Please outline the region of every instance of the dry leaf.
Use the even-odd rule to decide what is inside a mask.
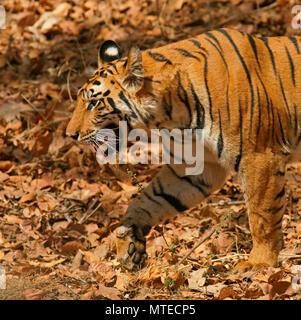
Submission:
[[[61,251],[61,252],[67,254],[65,253],[70,253],[78,251],[79,249],[83,250],[85,249],[83,245],[80,241],[68,241],[62,246]]]
[[[0,183],[5,181],[9,179],[9,175],[5,173],[4,174],[1,170],[0,172]]]
[[[19,201],[21,203],[29,202],[34,200],[36,196],[37,195],[33,192],[29,193],[28,193],[24,195],[23,195]]]
[[[83,255],[84,256],[84,260],[90,264],[93,262],[99,262],[100,260],[100,258],[94,253],[90,251],[87,251],[79,250]]]
[[[207,268],[201,268],[197,270],[190,273],[188,280],[188,285],[190,289],[195,290],[202,290],[206,282],[206,276]]]
[[[46,292],[39,289],[26,289],[23,293],[25,300],[41,300],[45,296]]]
[[[227,298],[237,299],[239,295],[234,289],[229,286],[225,287],[224,287],[220,290],[219,294],[218,299],[223,300]]]
[[[110,248],[108,244],[107,243],[103,243],[105,244],[102,244],[96,247],[95,251],[94,249],[94,254],[100,258],[100,259],[105,258],[109,251],[109,247]]]
[[[0,170],[2,171],[6,171],[10,169],[13,165],[13,162],[9,161],[0,161]]]
[[[13,215],[9,215],[4,218],[6,218],[6,222],[9,224],[21,224],[23,223],[23,219],[22,219],[17,216]]]
[[[108,299],[113,300],[120,300],[119,294],[120,296],[120,291],[118,289],[110,287],[106,287],[102,285],[99,285],[99,289],[98,289],[96,294]]]

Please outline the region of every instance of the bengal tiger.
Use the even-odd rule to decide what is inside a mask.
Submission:
[[[120,47],[114,41],[106,41],[98,51],[98,68],[95,73],[79,90],[74,112],[65,132],[79,142],[98,146],[96,137],[100,129],[117,127],[120,120],[127,121],[129,128],[168,128],[203,129],[205,149],[203,174],[187,176],[184,171],[185,165],[165,165],[150,183],[130,205],[116,233],[117,254],[124,268],[134,270],[143,266],[147,258],[145,237],[152,227],[173,214],[184,211],[198,204],[213,192],[221,187],[230,173],[237,173],[240,177],[246,202],[253,245],[247,261],[240,261],[235,267],[236,271],[269,266],[277,267],[279,251],[283,248],[281,226],[286,204],[285,189],[285,177],[286,163],[300,159],[301,123],[301,37],[293,36],[271,37],[257,37],[232,29],[224,28],[204,33],[195,37],[144,51],[136,47],[131,47],[127,58],[123,58]]]

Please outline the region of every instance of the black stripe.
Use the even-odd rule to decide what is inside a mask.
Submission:
[[[99,74],[99,76],[103,78],[107,78],[107,75],[105,71],[103,69]]]
[[[233,40],[226,30],[222,29],[218,29],[217,31],[221,33],[225,36],[227,37],[234,49],[241,63],[246,74],[250,89],[251,99],[251,111],[250,130],[249,132],[253,131],[252,130],[253,110],[254,106],[254,93],[253,86],[249,71],[247,66],[238,48]]]
[[[180,180],[184,180],[185,181],[190,185],[195,188],[202,193],[204,197],[207,197],[208,195],[208,193],[204,191],[204,189],[198,185],[193,182],[190,178],[186,176],[182,177],[178,175],[174,169],[169,165],[167,163],[167,166],[173,174],[175,176]]]
[[[275,132],[274,128],[275,130],[275,123],[274,112],[274,108],[272,100],[270,100],[270,104],[271,108],[269,109],[271,109],[272,119],[272,139],[274,136]]]
[[[205,54],[201,53],[204,59],[204,80],[205,86],[207,93],[209,105],[209,111],[211,122],[211,129],[212,127],[213,122],[212,105],[212,100],[210,90],[208,85],[208,81],[207,77],[208,73],[208,63],[207,58]]]
[[[131,116],[136,119],[138,118],[138,117],[134,111],[133,110],[131,105],[129,101],[124,94],[123,91],[120,91],[119,94],[120,99],[124,102],[125,102],[127,106],[131,111]]]
[[[289,119],[290,123],[292,123],[291,115],[288,104],[286,96],[284,90],[281,78],[280,77],[279,75],[278,77],[279,81],[281,90],[282,96],[284,100],[285,104]]]
[[[242,125],[242,114],[240,102],[239,100],[239,127],[240,133],[239,131],[240,137],[239,154],[237,155],[235,163],[235,171],[237,172],[239,168],[239,166],[242,156],[242,142],[243,138]]]
[[[258,58],[258,54],[255,40],[254,39],[250,34],[247,34],[248,39],[252,49],[256,58],[257,62],[258,65],[261,70],[261,68],[260,63]]]
[[[194,87],[192,83],[190,83],[190,89],[192,93],[193,98],[195,103],[195,107],[197,120],[197,128],[202,129],[204,128],[205,122],[205,110],[198,97],[195,91]]]
[[[172,62],[163,55],[162,54],[149,51],[147,51],[147,52],[151,58],[153,58],[155,61],[160,62],[166,62],[168,64],[172,65]]]
[[[152,217],[152,215],[149,211],[145,209],[140,207],[139,209],[143,212],[145,213],[150,217]]]
[[[272,224],[272,227],[274,227],[281,223],[283,219],[283,214],[277,221],[276,223]],[[279,229],[277,228],[272,231]],[[281,227],[282,226],[278,227],[281,228]]]
[[[277,110],[279,124],[280,128],[281,136],[282,141],[284,145],[287,145],[287,140],[286,142],[285,136],[282,125],[279,113]]]
[[[93,94],[92,97],[94,98],[100,95],[102,95],[102,94],[101,90],[100,92]]]
[[[255,68],[255,70],[256,74],[263,88],[265,94],[266,102],[268,117],[268,127],[266,131],[268,134],[269,136],[270,120],[270,110],[269,112],[270,106],[270,102],[268,94],[265,86],[263,80],[262,80],[260,75],[257,71]],[[265,146],[267,145],[268,139],[265,139]]]
[[[108,89],[109,90],[106,90],[103,94],[104,98],[105,97],[111,93],[112,92]]]
[[[188,112],[189,119],[189,123],[188,127],[190,127],[192,122],[192,114],[189,102],[187,93],[183,86],[182,87],[181,79],[179,71],[177,73],[178,84],[177,89],[177,95],[179,99],[185,106]]]
[[[148,199],[149,200],[154,203],[160,206],[162,206],[162,204],[149,195],[146,191],[143,191],[143,193]]]
[[[209,42],[217,51],[222,59],[226,68],[227,74],[227,78],[228,78],[227,82],[226,95],[226,102],[227,110],[228,120],[230,120],[230,112],[229,95],[229,77],[230,79],[229,73],[228,64],[227,64],[223,54],[222,51],[222,49],[220,48],[209,39],[205,38],[205,40]]]
[[[201,49],[205,49],[201,46],[200,42],[195,39],[190,39],[187,41],[189,41],[194,44],[197,48]]]
[[[165,113],[171,121],[172,119],[172,109],[173,109],[171,101],[171,94],[169,90],[168,93],[168,97],[169,101],[166,100],[168,99],[164,96],[162,101],[162,105]]]
[[[276,214],[277,213],[281,210],[283,209],[284,205],[279,206],[281,207],[276,208],[272,208],[271,210],[272,214]]]
[[[112,64],[112,65],[115,70],[117,74],[118,72],[117,68],[115,64],[116,63]]]
[[[275,175],[278,176],[285,176],[285,172],[279,171],[277,171]]]
[[[300,52],[297,40],[296,38],[292,36],[288,36],[288,38],[294,45],[298,54],[300,54]]]
[[[93,80],[93,85],[96,85],[98,86],[102,83],[100,81],[96,80],[94,82]]]
[[[263,37],[262,37],[258,39],[262,40],[268,50],[270,57],[274,72],[277,77],[277,71],[275,61],[274,55],[272,51],[269,46],[268,41],[268,39]]]
[[[295,85],[295,69],[293,60],[291,56],[287,47],[285,47],[287,56],[289,61],[291,72],[291,77],[294,87]]]
[[[218,40],[214,35],[209,32],[206,32],[205,35],[212,39],[216,43],[220,50],[221,52],[222,50],[222,48]]]
[[[182,54],[183,56],[196,59],[196,60],[200,61],[200,59],[196,56],[192,54],[188,51],[184,49],[180,48],[174,48],[174,50],[175,50]]]
[[[294,104],[294,133],[295,137],[297,135],[298,125],[298,118],[296,104]]]
[[[108,102],[116,113],[121,113],[121,111],[117,108],[115,103],[113,99],[109,97],[107,99]]]
[[[283,197],[285,193],[285,187],[283,187],[281,191],[277,194],[274,200],[276,200]]]
[[[187,41],[189,41],[194,44],[197,48],[202,50],[206,52],[207,54],[207,52],[206,48],[202,47],[200,43],[200,42],[195,39],[190,39]]]
[[[159,192],[155,189],[155,185],[154,183],[152,184],[153,190],[153,194],[156,196],[162,197],[167,202],[178,211],[180,212],[184,211],[188,209],[185,205],[181,203],[181,201],[172,195],[165,193],[165,192],[159,177],[157,177],[156,180],[159,187]]]
[[[256,135],[256,146],[257,148],[257,144],[260,131],[261,127],[261,101],[259,88],[257,86],[257,97],[258,103],[257,101],[258,109],[258,119]]]
[[[301,140],[301,131],[297,139],[295,146],[298,146]]]
[[[144,77],[145,82],[146,81],[150,81],[151,82],[160,84],[161,82],[162,81],[155,80],[151,78],[147,77]]]
[[[219,159],[222,153],[224,144],[223,139],[222,128],[221,121],[220,110],[218,110],[219,118],[219,135],[217,145],[218,157]]]

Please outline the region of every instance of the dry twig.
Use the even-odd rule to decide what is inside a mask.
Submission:
[[[213,228],[212,229],[208,235],[202,239],[187,253],[177,264],[178,265],[179,265],[191,255],[193,251],[197,249],[200,245],[212,236],[212,235],[216,230],[217,229]]]

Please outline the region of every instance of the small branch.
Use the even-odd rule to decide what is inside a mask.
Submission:
[[[93,209],[96,204],[97,203],[99,199],[98,198],[94,200],[92,204],[88,209],[86,212],[78,222],[78,224],[82,224],[83,223],[88,219],[101,207],[102,204],[101,201],[95,209]]]
[[[67,89],[70,101],[72,102],[74,101],[72,97],[72,95],[70,89],[70,75],[72,70],[70,69],[67,75]]]
[[[208,205],[213,207],[220,206],[229,206],[234,205],[245,204],[245,201],[243,200],[238,200],[236,201],[222,202],[208,203]]]
[[[195,250],[203,243],[212,236],[212,235],[216,230],[217,229],[213,228],[212,229],[208,235],[202,239],[187,253],[177,264],[178,265],[179,265],[191,255],[194,250]]]
[[[245,257],[249,256],[249,254],[237,253],[233,254],[229,254],[223,257],[215,258],[210,261],[213,262],[217,262],[227,260],[229,260],[233,258],[241,257]]]

